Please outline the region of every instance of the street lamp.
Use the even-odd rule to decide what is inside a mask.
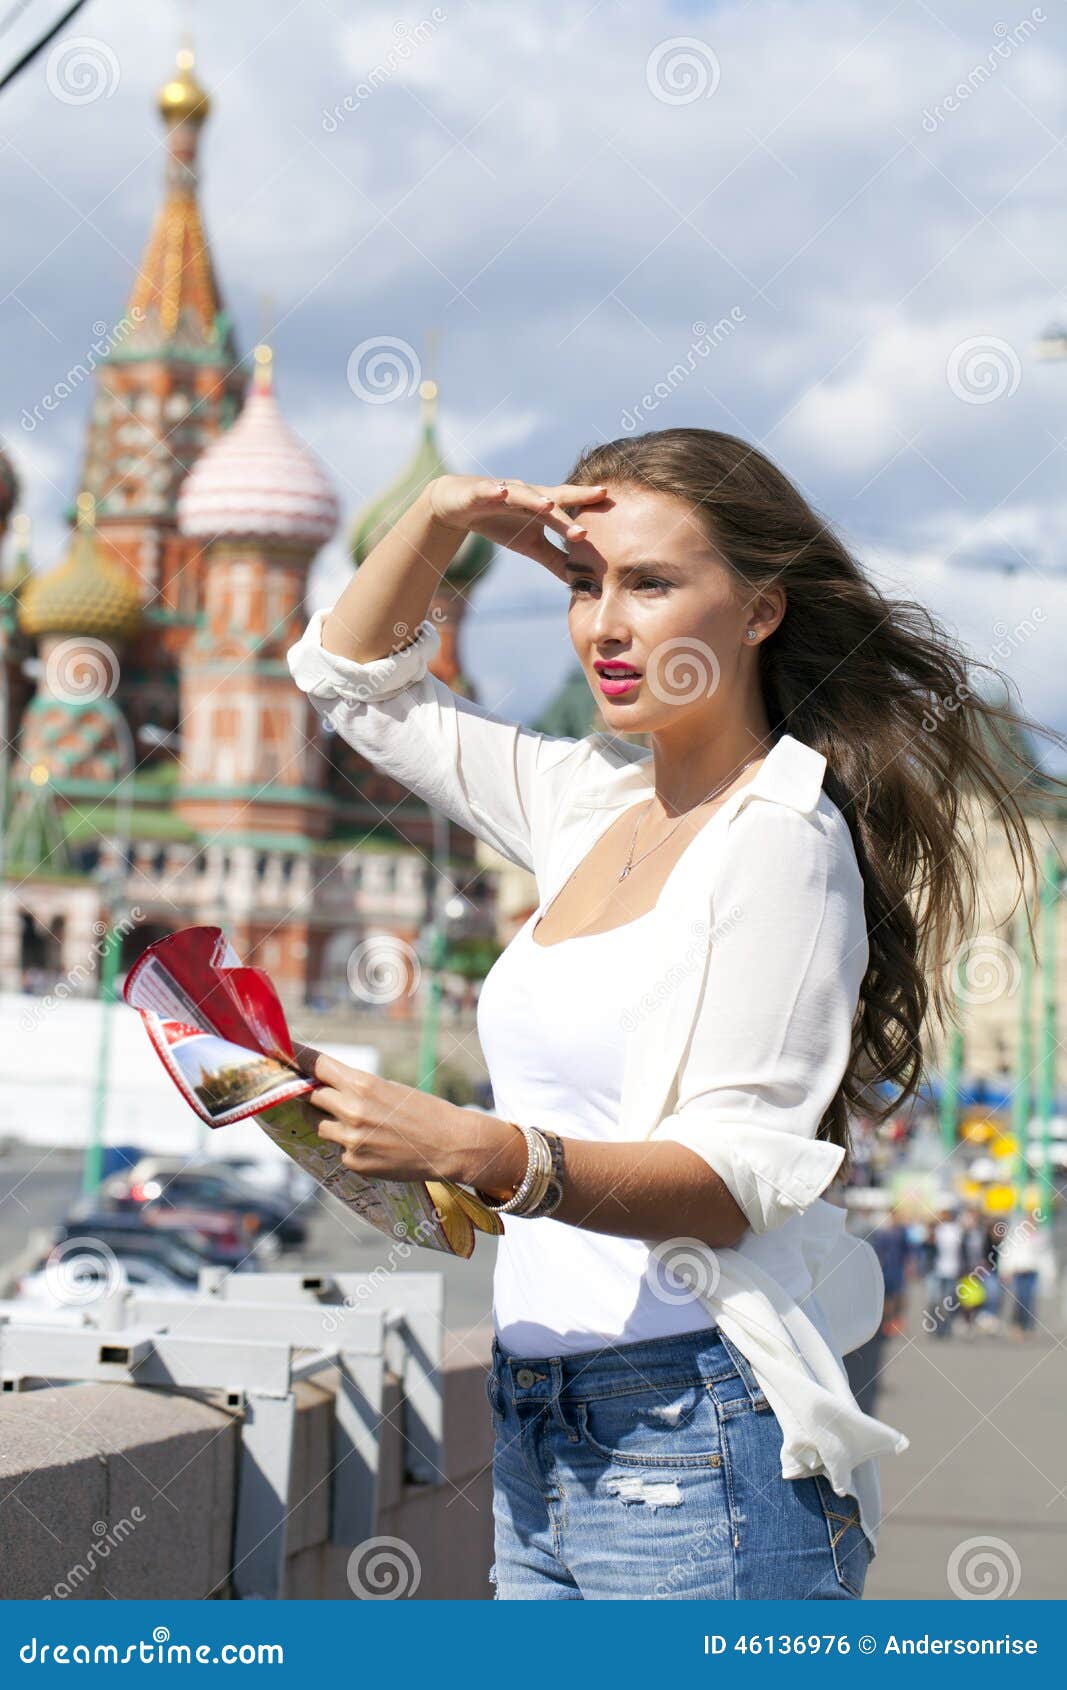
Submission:
[[[424,948],[430,977],[425,1012],[420,1035],[417,1075],[418,1090],[433,1092],[436,1072],[440,1002],[443,992],[442,975],[449,948],[448,934],[468,912],[468,903],[454,888],[448,873],[448,820],[434,808],[431,812],[433,827],[433,858],[434,876],[429,925],[424,930]]]
[[[1021,977],[1019,1001],[1017,1063],[1017,1076],[1012,1098],[1012,1128],[1016,1146],[1015,1181],[1020,1204],[1029,1181],[1029,1132],[1032,1102],[1032,1043],[1031,1026],[1032,1004],[1032,954],[1025,905],[1017,919],[1017,947],[1020,961]]]
[[[1057,846],[1050,839],[1044,858],[1039,896],[1038,928],[1041,972],[1041,1018],[1040,1055],[1035,1068],[1032,1059],[1032,1034],[1031,1030],[1033,959],[1024,917],[1019,916],[1021,978],[1019,1024],[1018,1082],[1013,1096],[1013,1131],[1017,1141],[1016,1180],[1019,1207],[1023,1206],[1027,1187],[1031,1184],[1030,1139],[1033,1093],[1036,1089],[1036,1113],[1041,1127],[1041,1210],[1044,1224],[1050,1224],[1054,1191],[1051,1124],[1054,1106],[1056,1071],[1056,1024],[1055,929],[1058,899],[1067,884]],[[1036,1074],[1036,1088],[1030,1079]]]
[[[1054,1106],[1056,1077],[1056,924],[1058,899],[1067,885],[1067,877],[1062,870],[1058,848],[1050,838],[1046,849],[1040,895],[1040,922],[1042,975],[1041,1050],[1038,1069],[1037,1089],[1042,1148],[1041,1181],[1043,1223],[1050,1226],[1054,1193],[1051,1125]]]
[[[100,882],[105,925],[100,954],[100,1017],[95,1081],[83,1169],[83,1192],[91,1196],[98,1191],[102,1177],[103,1143],[109,1082],[111,1042],[117,978],[121,954],[122,934],[118,919],[120,909],[124,909],[132,826],[132,783],[136,757],[132,735],[122,711],[115,707],[112,720],[122,760],[121,772],[115,788],[118,859],[101,873]]]
[[[953,981],[953,994],[956,1019],[950,1025],[947,1040],[945,1063],[939,1102],[939,1118],[942,1152],[945,1157],[951,1156],[957,1144],[959,1097],[964,1045],[962,1026],[964,970],[963,949],[957,955]]]

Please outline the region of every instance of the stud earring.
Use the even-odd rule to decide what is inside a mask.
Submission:
[[[756,631],[751,629],[746,630],[747,638],[751,640],[752,639],[756,638]]]

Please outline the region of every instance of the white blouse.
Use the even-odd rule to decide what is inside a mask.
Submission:
[[[847,1067],[859,991],[869,957],[862,881],[848,825],[822,787],[826,758],[790,735],[782,734],[754,776],[715,811],[678,858],[649,919],[645,988],[630,1019],[619,1108],[619,1139],[664,1137],[688,1146],[717,1172],[748,1219],[749,1229],[734,1248],[696,1247],[706,1255],[702,1297],[710,1315],[747,1358],[783,1429],[782,1472],[786,1479],[824,1472],[837,1495],[856,1494],[865,1531],[875,1542],[879,1511],[876,1456],[908,1447],[903,1434],[862,1412],[851,1393],[841,1357],[873,1335],[881,1321],[883,1289],[877,1258],[869,1245],[846,1234],[844,1211],[820,1197],[841,1165],[843,1150],[815,1135]],[[441,639],[428,618],[403,650],[362,664],[322,649],[320,611],[288,655],[291,672],[323,718],[375,766],[534,875],[545,907],[622,809],[647,800],[653,791],[650,749],[598,733],[578,740],[548,736],[506,720],[452,690],[428,670]]]
[[[492,1082],[495,1107],[504,1118],[535,1121],[569,1139],[618,1142],[627,1023],[639,1001],[647,968],[647,937],[654,910],[610,929],[543,945],[532,938],[543,908],[536,909],[486,974],[477,1004],[478,1036]],[[547,1217],[532,1220],[505,1216],[503,1237],[498,1241],[493,1286],[493,1325],[502,1344],[513,1353],[544,1357],[709,1329],[715,1324],[702,1300],[670,1271],[670,1254],[661,1259],[639,1238],[609,1235]]]

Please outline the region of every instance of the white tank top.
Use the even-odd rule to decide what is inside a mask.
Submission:
[[[499,1116],[553,1129],[564,1137],[620,1141],[619,1116],[625,1045],[624,1016],[636,1007],[647,984],[646,945],[654,909],[619,927],[542,946],[531,935],[542,912],[539,907],[518,932],[486,975],[477,1005],[477,1026]],[[711,1325],[705,1306],[678,1281],[642,1241],[595,1232],[547,1217],[533,1220],[503,1216],[504,1236],[498,1240],[493,1292],[493,1324],[501,1343],[515,1353],[544,1357],[707,1328]]]

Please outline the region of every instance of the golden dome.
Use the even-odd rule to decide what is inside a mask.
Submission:
[[[201,125],[210,113],[210,99],[193,72],[194,55],[191,47],[185,46],[178,51],[176,71],[161,88],[157,96],[157,107],[166,122],[193,121]]]
[[[135,582],[120,564],[100,554],[94,523],[95,502],[91,494],[82,492],[77,499],[78,522],[68,555],[54,568],[32,577],[22,590],[19,607],[19,623],[25,633],[35,636],[57,634],[89,636],[111,641],[123,640],[135,632],[141,620],[140,598]]]

